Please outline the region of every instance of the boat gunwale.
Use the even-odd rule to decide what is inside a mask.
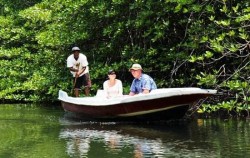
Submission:
[[[82,106],[91,106],[95,107],[102,106],[110,106],[120,104],[124,104],[128,103],[144,101],[157,99],[164,98],[170,98],[172,97],[185,95],[186,96],[199,95],[203,95],[205,96],[200,98],[204,98],[215,94],[218,92],[215,90],[204,89],[196,88],[161,88],[163,89],[158,89],[158,91],[147,94],[142,94],[134,96],[126,96],[108,99],[103,97],[85,97],[81,98],[71,97],[65,92],[61,90],[59,92],[59,97],[58,99],[65,102]],[[84,103],[84,101],[86,102],[87,100],[94,101],[96,102],[92,102]],[[100,99],[104,102],[97,101],[95,100]],[[175,93],[172,92],[175,91]]]

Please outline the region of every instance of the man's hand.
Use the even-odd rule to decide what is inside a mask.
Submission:
[[[80,72],[78,72],[80,71],[76,72],[75,76],[77,79],[80,75]]]
[[[131,93],[130,91],[129,96],[134,96],[136,94],[132,92]]]
[[[143,89],[143,92],[141,93],[146,94],[150,93],[151,92],[147,89]]]

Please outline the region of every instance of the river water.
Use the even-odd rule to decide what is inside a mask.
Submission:
[[[138,124],[134,123],[126,124],[120,124],[112,122],[107,123],[95,122],[84,122],[80,120],[70,118],[63,110],[60,106],[44,106],[25,104],[2,104],[0,107],[0,158],[81,158],[140,158],[144,157],[155,158],[180,158],[191,158],[198,157],[205,158],[226,157],[245,158],[250,157],[250,120],[246,119],[237,120],[233,119],[224,120],[218,119],[195,119],[187,121],[183,120],[157,124]]]

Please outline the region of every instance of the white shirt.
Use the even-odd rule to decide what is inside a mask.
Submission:
[[[109,80],[105,81],[103,84],[104,94],[105,92],[106,97],[110,98],[115,97],[121,96],[123,95],[123,91],[122,82],[120,80],[116,79],[115,81],[115,85],[111,86],[109,86]]]
[[[89,72],[89,70],[87,58],[84,54],[80,53],[78,59],[76,60],[75,61],[74,54],[71,54],[67,59],[67,66],[68,68],[73,67],[74,69],[78,69],[79,70],[83,69],[83,67],[86,67],[85,71],[79,76],[81,76]],[[74,78],[76,73],[76,72],[70,71],[72,74]]]

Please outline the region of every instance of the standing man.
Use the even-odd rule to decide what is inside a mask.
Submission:
[[[145,94],[152,92],[150,91],[156,89],[157,89],[156,83],[154,81],[149,75],[142,73],[143,70],[140,64],[133,64],[131,68],[129,69],[134,78],[134,79],[130,88],[130,91],[129,95],[132,96],[140,93]]]
[[[89,72],[89,70],[87,58],[84,54],[80,53],[80,49],[77,47],[73,47],[72,49],[72,53],[67,59],[67,66],[72,74],[74,78],[73,82],[74,86],[74,93],[76,97],[79,97],[79,92],[84,85],[85,95],[88,96],[89,96],[90,86],[91,88],[91,82]]]

